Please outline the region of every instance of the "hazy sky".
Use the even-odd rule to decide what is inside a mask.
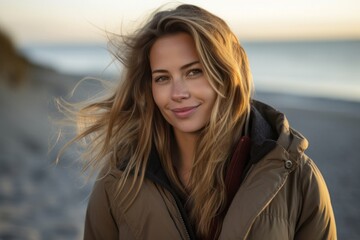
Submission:
[[[156,8],[170,1],[158,0],[73,0],[0,0],[0,27],[6,31],[19,44],[51,42],[97,42],[105,41],[104,30],[119,32],[121,28],[133,27],[135,23],[140,23],[144,16],[152,12]],[[198,1],[180,1],[184,3],[191,3],[201,6],[225,19],[234,31],[239,35],[240,39],[334,39],[343,38],[360,39],[360,0],[354,0],[227,0],[200,0]]]

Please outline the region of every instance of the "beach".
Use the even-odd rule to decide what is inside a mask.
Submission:
[[[57,128],[53,120],[60,116],[54,103],[54,98],[65,97],[82,77],[62,74],[50,69],[33,68],[24,85],[14,89],[0,82],[0,205],[0,239],[82,239],[85,212],[88,198],[93,184],[92,180],[86,183],[85,178],[81,173],[81,167],[77,160],[78,155],[73,148],[64,154],[58,164],[53,163],[64,139],[55,145]],[[263,92],[256,92],[254,98],[265,102],[286,114],[291,126],[302,133],[309,140],[309,147],[306,153],[314,160],[326,180],[332,201],[336,219],[339,239],[360,239],[360,211],[358,207],[358,200],[360,196],[360,164],[358,150],[360,146],[360,103],[356,102]],[[81,99],[91,96],[97,85],[90,81],[77,91],[73,99]]]

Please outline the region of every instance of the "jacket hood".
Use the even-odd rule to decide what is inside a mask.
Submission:
[[[252,140],[252,147],[250,159],[251,163],[255,163],[261,159],[270,151],[275,147],[279,147],[283,149],[287,156],[286,157],[298,163],[298,160],[307,148],[308,146],[308,140],[301,134],[289,126],[289,123],[285,115],[272,107],[261,102],[253,100],[251,111],[250,136]]]

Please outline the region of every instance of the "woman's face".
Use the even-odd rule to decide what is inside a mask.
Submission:
[[[150,51],[150,62],[152,74],[152,92],[154,100],[164,118],[173,126],[175,133],[196,133],[208,123],[210,116],[216,97],[216,93],[210,85],[203,71],[203,67],[198,56],[193,39],[189,34],[183,33],[178,33],[171,35],[167,35],[156,40]]]

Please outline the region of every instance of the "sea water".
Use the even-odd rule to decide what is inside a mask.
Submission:
[[[292,93],[302,95],[360,101],[360,41],[320,41],[316,42],[259,42],[245,43],[244,45],[248,54],[256,89],[268,91],[286,93]]]
[[[46,66],[63,73],[69,74],[98,76],[101,75],[117,75],[119,72],[119,64],[115,57],[110,52],[105,44],[48,44],[44,45],[30,45],[22,47],[20,51],[34,63]]]
[[[290,42],[283,41],[279,42],[244,42],[243,45],[248,55],[256,90],[263,91],[295,94],[355,101],[360,101],[360,41],[320,41]],[[92,76],[107,75],[117,76],[121,67],[104,44],[78,44],[68,45],[35,45],[22,48],[23,53],[36,63],[49,66],[61,72],[69,74],[83,74]]]

